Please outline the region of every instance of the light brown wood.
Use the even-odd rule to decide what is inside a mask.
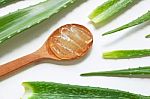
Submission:
[[[55,31],[52,34],[48,39],[46,42],[40,49],[33,53],[17,59],[15,60],[2,65],[0,65],[0,79],[3,75],[4,76],[15,70],[16,70],[22,67],[29,66],[28,64],[30,64],[36,61],[38,61],[42,59],[46,59],[63,60],[71,60],[76,59],[86,54],[88,50],[92,45],[93,41],[93,37],[90,31],[85,27],[81,25],[75,24],[68,24],[59,28]],[[74,38],[73,39],[69,38],[72,40],[76,40],[74,41],[68,41],[64,36],[64,35],[70,37]],[[66,30],[69,30],[71,33],[65,34]],[[63,34],[62,30],[64,29],[66,28],[65,32]],[[80,32],[74,32],[73,29],[76,31],[78,30]],[[59,46],[60,43],[63,46]],[[70,48],[72,51],[68,50]],[[71,34],[74,33],[76,33],[76,36],[75,34]],[[79,36],[81,36],[80,39],[79,38]],[[79,40],[80,40],[81,41],[76,41]],[[73,50],[75,52],[72,52]],[[57,46],[54,45],[56,44]],[[58,54],[60,53],[61,55]],[[83,41],[83,45],[82,43]],[[65,48],[64,46],[65,44]],[[75,43],[72,43],[73,42]],[[56,49],[57,48],[59,49]]]
[[[20,68],[24,66],[26,66],[31,63],[40,59],[41,57],[36,54],[37,53],[33,53],[31,54],[30,54],[26,56],[20,58],[13,61],[0,66],[0,77],[5,75],[11,72]]]
[[[30,66],[28,65],[36,61],[40,61],[41,59],[52,58],[50,59],[55,59],[56,61],[57,57],[56,57],[51,53],[48,52],[46,48],[46,43],[44,46],[37,51],[28,55],[22,57],[15,60],[2,65],[0,65],[0,77],[1,77],[13,71],[25,66]]]

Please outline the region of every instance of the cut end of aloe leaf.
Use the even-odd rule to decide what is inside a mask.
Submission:
[[[22,84],[25,90],[25,92],[21,99],[30,99],[28,98],[32,97],[33,93],[32,95],[33,91],[32,87],[28,84],[29,83],[24,82]]]
[[[140,95],[123,91],[110,89],[97,87],[82,86],[76,85],[63,84],[59,83],[47,82],[27,82],[23,83],[23,85],[25,88],[25,92],[26,90],[24,97],[21,99],[103,99],[107,98],[112,99],[145,99],[145,96]],[[31,94],[32,93],[34,94]]]
[[[93,11],[89,16],[89,18],[92,22],[96,24],[101,22],[105,21],[120,11],[125,8],[131,3],[135,0],[107,0],[107,1],[103,3],[103,4],[99,6],[95,9]]]
[[[114,51],[110,52],[104,52],[102,56],[104,59],[116,59],[120,58],[121,54],[118,53],[118,54]]]
[[[91,20],[93,19],[91,18],[93,18],[91,14],[87,17]]]

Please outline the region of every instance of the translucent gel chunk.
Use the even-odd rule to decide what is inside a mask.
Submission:
[[[91,43],[92,43],[93,39],[90,32],[85,28],[74,25],[67,25],[63,27],[62,27],[51,36],[50,41],[50,47],[52,51],[58,58],[65,59],[71,59],[76,58],[83,55],[89,48]]]

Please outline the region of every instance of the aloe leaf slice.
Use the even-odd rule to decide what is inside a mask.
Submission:
[[[104,88],[95,87],[83,86],[72,85],[64,84],[49,82],[24,82],[23,85],[25,88],[25,93],[22,99],[148,99],[148,97],[140,95],[127,92],[123,91],[116,90]]]
[[[52,15],[56,13],[62,9],[64,8],[71,3],[72,3],[76,0],[49,0],[45,1],[36,5],[23,9],[17,11],[4,16],[0,17],[0,43],[1,43],[18,34],[22,31],[28,28],[29,28],[34,25],[39,23],[44,20],[48,18]]]
[[[135,0],[109,0],[103,3],[103,4],[99,6],[94,10],[93,11],[89,16],[89,18],[92,22],[97,23],[101,22],[109,18],[126,7]]]
[[[137,58],[150,56],[150,49],[142,49],[140,50],[117,50],[108,52],[104,52],[103,54],[103,58],[106,59],[124,59]]]
[[[107,71],[98,72],[84,73],[80,75],[82,76],[102,76],[117,77],[123,77],[138,78],[150,78],[150,67],[141,67],[137,68],[132,68],[119,70]]]
[[[101,35],[103,36],[115,33],[122,30],[135,26],[141,24],[150,20],[150,11],[148,11],[148,12],[134,20],[126,24],[115,29],[109,31]]]

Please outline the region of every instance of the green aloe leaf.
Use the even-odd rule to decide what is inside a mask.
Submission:
[[[124,59],[137,58],[150,56],[150,49],[142,49],[140,50],[117,50],[108,52],[104,52],[103,54],[103,58],[106,59]]]
[[[81,74],[81,76],[103,76],[118,77],[124,77],[139,78],[150,78],[150,67],[141,67],[137,68],[132,68],[120,70],[107,71],[97,72],[93,72]]]
[[[23,85],[25,88],[25,95],[21,98],[24,99],[149,99],[149,97],[144,96],[127,92],[123,91],[116,90],[104,88],[95,87],[83,86],[72,85],[56,83],[48,82],[24,82]]]
[[[122,30],[135,26],[141,24],[150,20],[150,11],[148,11],[148,12],[144,14],[136,19],[126,24],[115,29],[109,31],[101,35],[103,36],[115,33]]]
[[[0,7],[3,7],[12,3],[19,1],[22,1],[20,0],[0,0]]]
[[[4,16],[0,17],[0,43],[1,43],[18,34],[22,31],[28,28],[29,28],[34,25],[39,23],[44,20],[48,18],[52,15],[56,13],[62,9],[64,8],[71,3],[72,3],[76,0],[49,0],[45,1],[36,5],[23,9],[17,11]]]
[[[146,38],[150,38],[150,34],[149,34],[144,37]]]
[[[90,20],[95,23],[98,23],[103,21],[109,18],[126,7],[135,0],[109,0],[107,1],[100,6],[97,7],[89,16]]]

